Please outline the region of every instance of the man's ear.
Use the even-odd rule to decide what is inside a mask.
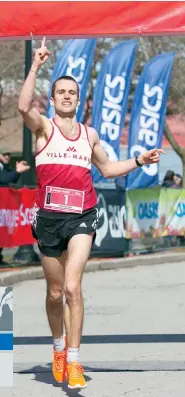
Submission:
[[[50,105],[53,106],[54,106],[54,101],[53,97],[50,97]]]

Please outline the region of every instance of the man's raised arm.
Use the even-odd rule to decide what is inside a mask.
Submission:
[[[94,142],[92,156],[92,162],[102,174],[106,178],[114,178],[125,175],[130,172],[146,164],[158,163],[160,159],[160,153],[166,154],[162,149],[153,149],[144,153],[139,155],[136,159],[132,158],[127,160],[117,161],[110,161],[107,156],[103,148],[101,147],[98,135],[96,131],[90,128],[91,132],[91,138],[94,134],[93,140]]]
[[[26,124],[34,134],[45,129],[45,125],[48,121],[46,117],[42,116],[37,109],[32,106],[34,92],[36,81],[37,73],[42,65],[46,62],[50,54],[50,52],[47,48],[45,44],[45,37],[44,37],[41,44],[40,48],[36,50],[34,60],[28,75],[22,87],[19,98],[18,105],[18,109],[22,116]]]

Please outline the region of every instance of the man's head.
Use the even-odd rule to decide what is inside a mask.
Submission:
[[[179,174],[175,174],[174,177],[174,181],[177,186],[181,187],[182,185],[182,176]]]
[[[8,149],[6,148],[2,148],[4,149],[0,149],[0,161],[4,164],[8,164],[10,160],[10,153]]]
[[[166,180],[170,181],[174,181],[173,180],[175,173],[174,171],[170,170],[168,170],[165,175],[164,178],[165,182]]]
[[[74,78],[70,76],[62,76],[56,80],[53,84],[52,89],[51,99],[51,103],[55,108],[56,114],[69,116],[70,117],[76,114],[76,109],[79,104],[79,88],[78,84]]]

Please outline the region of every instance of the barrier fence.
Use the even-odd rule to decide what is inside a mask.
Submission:
[[[140,251],[146,249],[150,246],[161,246],[173,244],[173,239],[176,237],[184,239],[185,233],[185,190],[181,189],[170,189],[160,188],[131,190],[126,192],[114,189],[108,189],[96,188],[98,200],[99,216],[99,222],[96,239],[92,251],[93,256],[121,256],[130,251],[134,250],[134,246],[140,245]],[[32,236],[30,226],[34,218],[37,208],[35,204],[36,196],[36,189],[23,188],[18,190],[11,188],[0,188],[0,247],[11,247],[35,244],[36,242]]]

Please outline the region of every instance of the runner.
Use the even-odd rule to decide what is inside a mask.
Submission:
[[[76,110],[79,103],[79,88],[77,83],[72,77],[63,76],[53,83],[51,102],[55,109],[56,116],[52,120],[40,114],[38,110],[32,106],[33,97],[37,74],[40,68],[48,59],[50,52],[47,48],[44,37],[40,48],[36,52],[31,68],[22,88],[19,99],[19,110],[27,126],[36,136],[36,168],[38,184],[38,195],[37,202],[39,209],[32,226],[33,236],[37,239],[41,255],[41,260],[47,284],[46,309],[49,324],[53,338],[53,364],[52,368],[54,377],[57,382],[63,382],[67,380],[69,388],[85,388],[86,384],[79,356],[83,322],[84,310],[81,283],[84,269],[90,254],[92,244],[95,237],[98,220],[97,200],[91,177],[91,161],[105,177],[112,178],[124,175],[140,166],[159,162],[160,154],[165,152],[161,149],[151,150],[133,159],[123,161],[111,162],[101,146],[97,132],[92,128],[79,124],[76,119]],[[64,334],[64,326],[65,324],[66,338]]]

